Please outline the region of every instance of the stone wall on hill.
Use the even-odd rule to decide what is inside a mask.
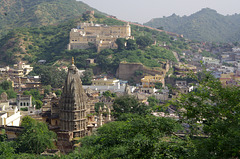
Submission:
[[[157,70],[153,68],[152,69],[150,68],[145,67],[143,64],[139,63],[120,63],[116,73],[116,77],[120,79],[125,80],[135,79],[135,72],[137,71],[141,71],[143,72],[143,76],[142,77],[145,75],[152,75],[154,76],[156,74],[160,75],[164,75],[165,77],[166,71],[165,69],[161,69]],[[138,77],[139,80],[136,81],[140,81],[142,79]]]

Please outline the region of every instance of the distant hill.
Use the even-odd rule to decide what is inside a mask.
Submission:
[[[237,14],[224,16],[218,13],[214,10],[207,8],[205,8],[200,11],[193,14],[189,16],[185,16],[181,17],[175,14],[172,15],[168,17],[158,18],[153,19],[150,21],[144,24],[145,25],[157,28],[163,27],[164,30],[184,35],[184,37],[194,40],[202,41],[219,42],[233,42],[240,41],[240,14]]]
[[[54,24],[80,16],[83,13],[89,10],[94,10],[99,13],[99,12],[82,2],[74,0],[0,0],[0,36],[13,28],[20,27],[36,27],[49,25]]]

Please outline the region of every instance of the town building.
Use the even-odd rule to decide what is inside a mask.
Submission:
[[[14,64],[13,68],[16,70],[22,70],[22,71],[24,75],[28,75],[33,69],[34,68],[29,65],[26,65],[26,64],[20,61],[18,64]]]
[[[92,81],[92,85],[97,86],[115,86],[121,83],[119,81],[118,79],[108,79],[105,77],[103,78],[90,80]]]
[[[162,83],[163,88],[165,85],[165,83],[164,76],[160,75],[156,75],[154,76],[143,76],[145,77],[141,79],[143,89],[144,88],[154,88],[156,83]]]
[[[21,115],[20,112],[16,106],[12,107],[9,105],[9,101],[7,99],[7,95],[5,92],[1,94],[0,107],[0,126],[19,126],[20,124],[20,119]]]
[[[16,100],[17,106],[20,111],[22,107],[23,108],[27,108],[28,110],[33,109],[32,102],[32,96],[30,95],[24,95],[18,94]]]

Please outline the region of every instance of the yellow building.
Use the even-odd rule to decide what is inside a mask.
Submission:
[[[162,83],[163,88],[165,85],[165,83],[164,76],[160,75],[156,75],[154,76],[145,76],[145,77],[141,79],[143,89],[144,88],[153,88],[155,87],[155,83]]]
[[[101,24],[85,23],[80,23],[78,27],[77,28],[73,28],[70,33],[70,38],[68,46],[68,50],[75,49],[84,49],[92,47],[88,45],[90,44],[90,43],[97,47],[99,53],[102,49],[111,48],[117,48],[117,46],[115,42],[117,38],[125,38],[127,39],[132,38],[131,35],[131,27],[129,23],[123,26],[113,25],[115,26],[109,26]]]
[[[221,74],[221,75],[220,79],[219,79],[223,86],[230,85],[238,85],[240,81],[240,76],[237,74],[233,73],[230,73],[226,74]]]

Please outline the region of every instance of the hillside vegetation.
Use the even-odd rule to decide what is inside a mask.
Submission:
[[[233,42],[240,41],[240,27],[239,29],[240,21],[240,15],[238,14],[224,16],[218,13],[214,10],[207,8],[205,8],[200,11],[189,16],[185,16],[181,17],[175,14],[172,15],[168,17],[158,18],[153,19],[150,21],[144,24],[145,25],[157,28],[162,27],[163,27],[164,30],[184,35],[184,37],[194,40],[200,41],[221,42]]]
[[[60,24],[55,26],[46,26],[38,28],[18,28],[10,32],[0,40],[0,61],[3,63],[12,64],[21,60],[30,63],[35,63],[39,60],[47,60],[47,63],[54,64],[56,61],[63,60],[71,61],[72,55],[76,60],[76,65],[80,68],[84,68],[88,67],[85,61],[88,58],[93,58],[97,59],[97,65],[101,68],[103,72],[108,72],[115,73],[118,65],[121,61],[142,63],[146,66],[153,67],[162,67],[161,62],[168,60],[176,62],[175,58],[172,51],[179,52],[183,49],[187,49],[188,45],[183,38],[175,38],[161,32],[151,30],[147,28],[143,28],[136,26],[132,26],[132,34],[136,40],[130,40],[126,41],[128,45],[111,50],[104,50],[98,54],[95,48],[82,50],[74,50],[68,51],[66,48],[69,41],[69,33],[72,28],[76,27],[79,21],[83,21],[82,16],[77,18]],[[95,23],[98,23],[110,25],[122,25],[125,23],[112,19],[111,19],[99,14],[95,14]],[[157,46],[164,43],[167,45],[169,49]],[[125,42],[120,39],[119,42]],[[154,46],[152,44],[156,41]]]
[[[8,31],[14,28],[19,27],[34,27],[45,26],[58,23],[67,20],[80,16],[83,13],[89,10],[94,10],[99,13],[99,12],[82,2],[74,0],[0,0],[0,36],[4,34]]]

